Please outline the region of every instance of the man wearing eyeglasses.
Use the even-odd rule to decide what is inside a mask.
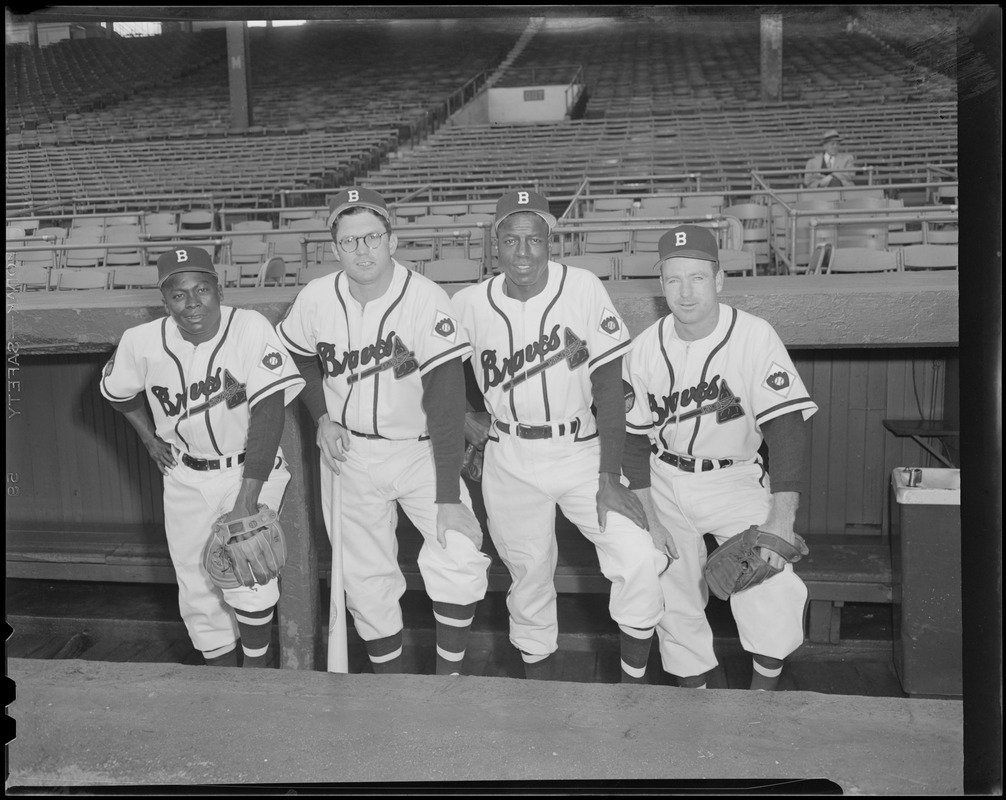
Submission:
[[[306,380],[304,402],[317,425],[316,441],[320,449],[322,507],[334,555],[341,553],[346,602],[375,673],[402,672],[403,621],[400,600],[407,586],[397,561],[397,503],[424,537],[417,563],[433,605],[437,634],[437,675],[460,674],[475,606],[486,595],[489,558],[481,551],[482,531],[460,476],[464,443],[465,389],[462,362],[472,351],[449,298],[441,287],[393,260],[397,244],[385,199],[372,190],[356,186],[342,191],[331,200],[328,222],[340,271],[313,281],[302,290],[277,328]],[[334,663],[331,645],[328,671],[347,671]]]

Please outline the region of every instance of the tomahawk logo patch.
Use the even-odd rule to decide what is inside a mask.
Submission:
[[[625,408],[625,413],[628,414],[633,408],[635,404],[635,393],[631,384],[623,379],[623,389]]]
[[[622,325],[621,321],[615,312],[607,308],[605,308],[602,314],[598,330],[616,340],[620,339]]]
[[[785,368],[773,362],[764,381],[765,386],[780,395],[784,397],[788,396],[793,385],[795,376]]]
[[[456,340],[457,328],[457,324],[456,320],[444,312],[438,311],[437,317],[433,327],[433,334],[453,344]]]
[[[104,368],[103,375],[106,378],[108,378],[112,372],[114,367],[115,356],[117,351],[115,351],[110,358]]]
[[[270,372],[274,373],[281,369],[285,361],[283,354],[273,347],[267,344],[260,362],[260,366]]]

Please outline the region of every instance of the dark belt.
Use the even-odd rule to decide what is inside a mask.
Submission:
[[[369,440],[389,440],[388,438],[377,434],[359,432],[351,429],[348,429],[351,434],[355,436]],[[408,439],[403,441],[412,441],[416,440],[420,441],[424,441],[430,438],[428,434],[424,434],[416,439]]]
[[[235,456],[231,456],[221,459],[200,459],[194,458],[186,454],[182,454],[181,459],[183,463],[190,468],[199,471],[206,471],[232,467],[242,464],[245,459],[245,452]]]
[[[568,423],[560,423],[556,426],[546,425],[536,426],[519,423],[513,426],[501,421],[496,421],[495,426],[504,433],[511,433],[511,429],[518,438],[531,439],[545,439],[553,437],[553,427],[559,437],[567,434],[575,434],[579,429],[579,420],[575,419]]]
[[[714,460],[704,459],[697,459],[676,455],[665,451],[661,453],[655,445],[651,445],[651,451],[657,455],[660,460],[672,466],[687,472],[706,471],[711,471],[715,469],[728,467],[732,465],[733,461],[729,459]]]

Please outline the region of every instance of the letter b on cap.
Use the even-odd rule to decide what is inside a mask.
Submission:
[[[677,232],[675,235],[675,246],[684,246],[687,242],[687,236],[686,232]]]
[[[518,204],[528,204],[530,199],[529,193],[521,190],[518,194]]]
[[[359,192],[356,190],[348,190],[348,202],[355,202],[359,201]]]
[[[175,250],[176,256],[176,262],[181,263],[188,261],[188,256],[187,251],[183,249]]]

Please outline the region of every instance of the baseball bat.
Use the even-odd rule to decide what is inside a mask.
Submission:
[[[348,674],[348,644],[346,620],[345,591],[342,549],[342,490],[340,477],[332,472],[331,477],[331,520],[330,524],[332,553],[328,651],[327,672]],[[328,469],[324,464],[322,469]]]

